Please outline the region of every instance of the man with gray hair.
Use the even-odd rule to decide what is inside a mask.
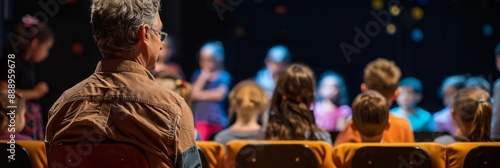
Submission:
[[[162,25],[159,14],[160,0],[93,0],[91,7],[91,22],[93,27],[95,40],[104,58],[98,64],[94,74],[66,91],[61,96],[49,111],[49,120],[47,126],[46,140],[49,146],[49,151],[61,143],[88,143],[96,145],[104,142],[132,144],[142,151],[147,159],[148,167],[201,167],[200,159],[195,142],[194,122],[191,110],[181,97],[157,84],[150,71],[155,68],[155,63],[167,34],[161,31]],[[86,155],[89,153],[76,153],[82,155]]]

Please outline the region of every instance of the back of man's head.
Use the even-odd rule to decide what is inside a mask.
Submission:
[[[94,38],[101,52],[105,58],[128,58],[133,51],[134,51],[139,40],[139,30],[144,23],[150,26],[148,27],[153,27],[157,23],[156,17],[160,7],[160,0],[93,0],[91,7],[91,21],[94,33]]]
[[[352,106],[352,116],[353,124],[363,137],[370,137],[381,136],[385,128],[387,127],[389,118],[389,113],[388,106],[385,99],[381,94],[376,91],[371,90],[360,94],[354,99]]]
[[[364,83],[367,89],[374,90],[382,94],[385,98],[389,100],[395,97],[395,93],[398,88],[398,84],[401,77],[401,72],[398,66],[396,66],[394,62],[383,58],[379,58],[367,64],[364,70]]]

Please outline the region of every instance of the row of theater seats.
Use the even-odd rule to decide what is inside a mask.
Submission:
[[[393,143],[389,144],[375,143],[354,143],[344,144],[334,147],[323,141],[283,141],[261,140],[249,140],[247,141],[232,141],[224,145],[212,141],[197,142],[203,167],[212,168],[225,168],[256,167],[260,168],[273,167],[303,167],[307,168],[314,167],[328,168],[373,167],[430,167],[437,168],[500,167],[500,142],[474,143],[456,143],[446,146],[434,143]],[[52,167],[90,167],[95,168],[114,167],[127,168],[148,167],[146,160],[140,149],[128,144],[111,143],[99,144],[63,144],[53,149],[48,158],[45,151],[45,144],[41,141],[16,141],[15,161],[9,161],[6,152],[0,152],[0,156],[4,159],[0,167],[14,167],[18,168],[31,167],[37,168]],[[5,142],[1,142],[2,149],[10,149],[10,145]]]
[[[224,145],[213,142],[197,142],[198,146],[203,152],[207,160],[205,164],[209,168],[228,167],[226,168],[253,167],[306,167],[337,168],[394,167],[452,168],[473,167],[483,167],[500,168],[500,142],[476,143],[457,143],[446,146],[435,143],[392,143],[388,144],[378,143],[353,143],[343,144],[333,148],[329,143],[317,141],[261,141],[232,141]]]

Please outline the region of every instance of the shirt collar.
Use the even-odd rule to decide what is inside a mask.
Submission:
[[[130,60],[118,59],[102,59],[98,64],[95,71],[96,73],[101,72],[129,72],[136,73],[142,75],[147,76],[149,79],[154,80],[154,78],[152,74],[143,66],[136,62]]]

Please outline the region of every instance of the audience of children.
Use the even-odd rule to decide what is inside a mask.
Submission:
[[[401,80],[400,84],[401,92],[397,99],[397,103],[398,107],[391,109],[390,112],[395,115],[402,118],[407,118],[410,122],[413,131],[416,132],[425,131],[430,132],[434,131],[434,124],[432,116],[429,112],[417,106],[422,99],[423,95],[422,96],[423,88],[421,82],[417,79],[413,77],[408,77]]]
[[[489,93],[479,88],[470,87],[472,88],[465,88],[458,91],[453,97],[451,107],[451,113],[453,121],[457,129],[453,136],[448,135],[444,135],[439,137],[435,139],[435,142],[440,143],[446,145],[456,142],[485,142],[492,141],[490,137],[491,122],[492,114],[492,105],[489,99],[490,99]]]
[[[389,112],[386,99],[382,95],[376,91],[369,90],[365,92],[358,95],[354,100],[352,106],[352,120],[355,127],[360,134],[361,140],[363,142],[383,142],[383,133],[389,125]]]
[[[263,131],[263,134],[258,137],[271,140],[322,140],[331,143],[331,138],[329,132],[321,129],[316,125],[313,112],[310,108],[314,101],[315,83],[315,79],[314,74],[310,68],[304,65],[298,64],[292,64],[286,68],[284,72],[280,74],[273,95],[271,102],[271,109],[268,122]]]
[[[54,43],[53,33],[49,27],[39,22],[39,20],[31,16],[27,15],[22,18],[22,22],[15,25],[13,31],[16,35],[16,41],[11,41],[6,48],[3,58],[0,62],[2,63],[0,82],[0,90],[8,90],[8,71],[9,67],[7,62],[8,54],[15,54],[15,66],[14,70],[15,74],[15,84],[17,92],[22,93],[27,102],[26,103],[26,125],[22,133],[31,137],[36,140],[43,140],[45,136],[45,129],[43,121],[41,106],[38,101],[41,98],[48,93],[49,88],[47,83],[36,78],[35,65],[45,60],[48,56],[49,51]]]
[[[343,78],[338,74],[332,71],[328,71],[321,76],[317,90],[317,99],[314,105],[314,115],[316,120],[316,124],[321,128],[330,131],[338,131],[343,130],[347,122],[350,118],[351,114],[351,109],[348,105],[349,98],[346,86]]]
[[[228,121],[225,108],[226,106],[225,100],[231,83],[231,77],[229,73],[224,70],[223,61],[224,63],[224,51],[223,44],[219,41],[215,41],[213,42],[209,42],[202,46],[199,59],[200,69],[196,70],[192,76],[191,82],[193,86],[191,98],[193,102],[193,110],[195,122],[195,127],[200,134],[203,140],[208,140],[211,134],[213,134],[221,130],[228,125]]]
[[[397,98],[401,91],[398,85],[401,76],[401,72],[394,62],[383,58],[379,58],[369,63],[364,70],[364,81],[361,85],[361,91],[364,92],[370,90],[375,90],[385,97],[388,107],[390,107],[393,101]],[[407,119],[397,117],[389,113],[389,127],[384,130],[383,136],[384,142],[414,142],[414,135],[411,129],[411,125]],[[355,125],[351,122],[348,122],[345,129],[343,130],[337,135],[334,146],[344,143],[353,142],[362,142],[361,136]]]
[[[445,107],[441,110],[433,114],[433,118],[435,126],[435,131],[444,131],[450,133],[448,134],[453,134],[456,130],[454,125],[453,122],[450,110],[450,107],[452,103],[452,98],[455,93],[459,90],[465,87],[465,83],[466,79],[465,76],[461,75],[453,75],[455,76],[450,76],[446,78],[443,82],[439,92],[440,94],[439,96],[443,99],[443,103]]]
[[[231,118],[233,114],[236,114],[236,121],[230,127],[225,129],[221,131],[215,136],[214,141],[224,144],[232,140],[239,140],[256,139],[259,132],[261,128],[257,121],[259,114],[263,112],[266,106],[267,102],[267,97],[265,91],[253,81],[243,81],[234,86],[228,97],[229,103],[229,118]]]
[[[0,136],[0,140],[8,140],[12,139],[19,140],[32,140],[32,138],[26,135],[20,133],[24,128],[26,124],[25,114],[26,112],[26,103],[24,98],[18,94],[15,95],[15,98],[11,99],[16,103],[11,104],[8,99],[9,95],[5,92],[1,92],[0,95],[0,128],[1,132]],[[15,106],[18,108],[10,108],[7,106]]]

